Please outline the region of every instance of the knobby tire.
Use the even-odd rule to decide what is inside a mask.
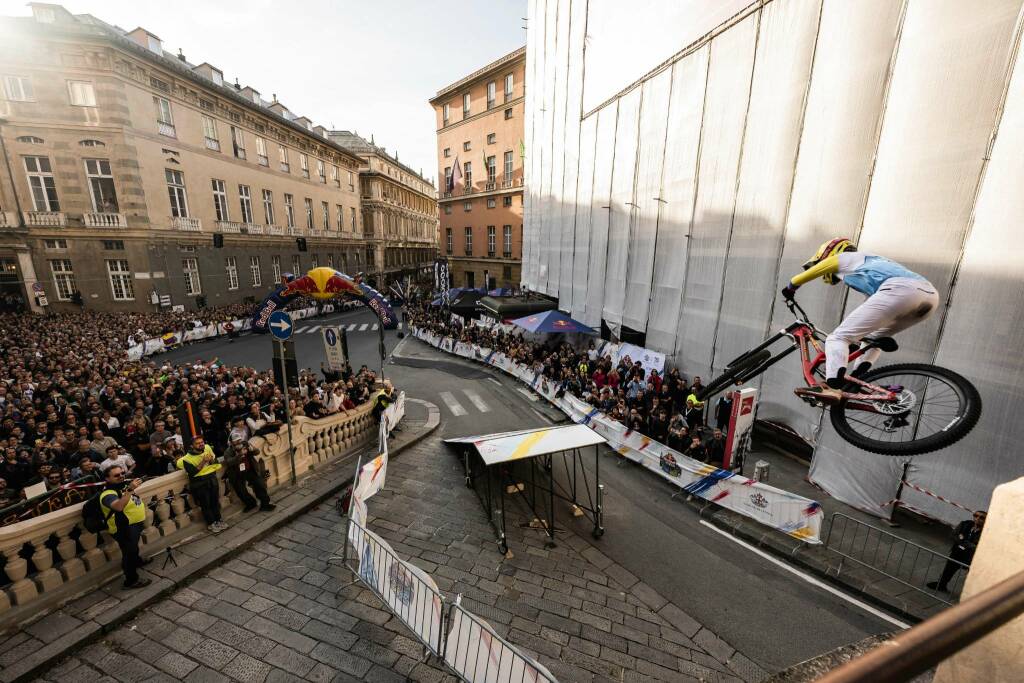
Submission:
[[[945,368],[929,364],[908,363],[883,366],[872,370],[862,378],[865,382],[876,384],[885,377],[902,374],[944,379],[955,389],[960,403],[959,420],[946,430],[922,438],[899,442],[882,441],[866,437],[851,427],[847,419],[844,401],[830,408],[830,420],[839,436],[854,446],[870,452],[894,456],[917,455],[934,451],[950,446],[966,436],[978,422],[982,409],[981,397],[974,385],[961,375]],[[855,415],[863,411],[849,411]]]

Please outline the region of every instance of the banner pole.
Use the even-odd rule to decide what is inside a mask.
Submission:
[[[288,447],[291,470],[291,482],[293,486],[297,481],[296,465],[292,429],[292,423],[290,405],[290,398],[288,393],[287,370],[287,363],[285,359],[285,347],[283,341],[278,341],[279,355],[279,361],[281,364],[281,372],[284,396],[285,396],[285,410],[287,426],[288,443]]]
[[[360,454],[357,459],[356,473],[352,484],[348,509],[346,513],[347,523],[343,546],[342,563],[347,565],[349,538],[352,520],[351,514],[354,502],[355,492],[360,480],[362,454]]]

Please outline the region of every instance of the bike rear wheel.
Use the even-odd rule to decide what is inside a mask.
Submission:
[[[978,391],[966,378],[948,369],[932,365],[911,363],[885,366],[870,371],[861,379],[877,386],[900,386],[897,402],[875,402],[878,413],[849,408],[849,401],[844,401],[830,408],[830,419],[837,433],[848,442],[864,450],[885,455],[916,455],[944,448],[960,440],[972,430],[980,418],[982,403]]]

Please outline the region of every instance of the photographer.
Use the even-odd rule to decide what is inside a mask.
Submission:
[[[139,552],[139,544],[146,515],[146,507],[135,491],[142,483],[142,479],[135,479],[130,482],[125,482],[125,469],[118,465],[113,465],[106,472],[106,485],[100,496],[100,508],[107,522],[108,530],[117,542],[122,554],[122,569],[125,579],[124,588],[141,588],[151,583],[150,579],[141,579],[138,574],[138,569],[149,562],[141,559]]]
[[[205,442],[203,436],[196,436],[188,453],[177,460],[177,467],[187,473],[189,480],[189,490],[194,500],[199,506],[210,531],[216,535],[229,527],[222,521],[219,494],[219,483],[216,472],[221,468],[221,464],[216,462],[216,457],[212,449]]]
[[[265,512],[272,511],[277,507],[271,503],[259,463],[253,450],[246,441],[239,439],[233,441],[222,457],[227,470],[227,475],[232,487],[244,505],[243,512],[248,512],[256,508],[258,498],[260,511]]]

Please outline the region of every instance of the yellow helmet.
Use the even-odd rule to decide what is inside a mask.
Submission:
[[[820,246],[814,256],[809,260],[803,264],[803,269],[806,270],[816,265],[822,261],[832,256],[848,251],[856,251],[856,247],[850,239],[843,237],[839,237],[827,241]],[[833,274],[827,274],[823,276],[823,281],[831,285],[837,284],[840,280]]]

